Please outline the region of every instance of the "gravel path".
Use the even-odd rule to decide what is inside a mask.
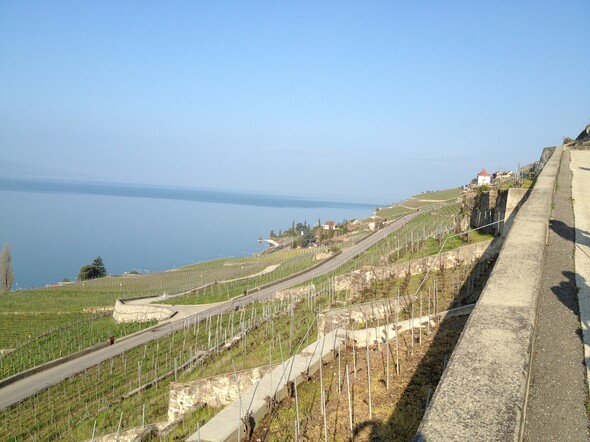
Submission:
[[[586,410],[587,390],[585,377],[586,372],[581,334],[577,291],[575,279],[574,246],[574,216],[572,204],[572,173],[569,167],[570,151],[563,152],[554,198],[554,204],[548,237],[548,243],[537,307],[537,316],[528,402],[524,427],[524,441],[546,441],[551,440],[588,441],[588,418]]]

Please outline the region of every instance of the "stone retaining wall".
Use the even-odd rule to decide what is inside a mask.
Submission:
[[[429,269],[437,269],[442,265],[446,268],[454,267],[467,262],[473,262],[483,258],[497,256],[502,246],[502,241],[499,237],[493,240],[484,241],[462,246],[439,255],[433,255],[413,260],[406,263],[380,267],[366,266],[359,270],[353,271],[348,274],[336,276],[334,282],[336,291],[348,291],[350,296],[355,297],[363,290],[369,287],[372,281],[384,279],[388,278],[392,276],[399,277],[405,276],[408,272],[413,275],[426,273]]]
[[[265,366],[252,369],[239,371],[235,375],[232,373],[201,379],[187,383],[172,382],[170,385],[170,394],[168,412],[168,420],[171,422],[180,418],[187,412],[197,407],[206,405],[218,408],[228,405],[239,397],[236,380],[236,375],[240,385],[240,394],[250,387],[270,371],[269,366]]]
[[[357,304],[345,307],[333,309],[323,313],[318,314],[318,328],[321,334],[325,334],[338,328],[349,328],[354,324],[363,324],[370,320],[383,320],[384,322],[389,318],[394,318],[395,313],[402,310],[411,303],[412,296],[404,296],[400,297],[399,306],[397,299],[391,299],[381,300],[363,304]]]
[[[119,323],[128,322],[148,322],[154,319],[160,321],[171,317],[177,312],[172,308],[164,305],[136,304],[125,304],[122,300],[117,300],[113,314],[114,320]]]

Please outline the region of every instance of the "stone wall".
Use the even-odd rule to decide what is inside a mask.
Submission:
[[[125,304],[123,301],[117,300],[113,314],[114,320],[119,323],[128,322],[148,322],[154,319],[160,321],[172,317],[177,311],[168,306],[160,305],[151,305],[147,304],[143,305],[131,304]]]
[[[510,219],[513,212],[524,200],[529,189],[517,188],[512,188],[505,190],[500,190],[493,188],[488,191],[479,193],[475,191],[464,192],[462,202],[461,203],[464,215],[457,221],[462,231],[487,226],[479,230],[481,232],[496,235],[500,233],[505,236],[511,224],[505,222],[494,224],[488,227],[487,225],[498,221]]]
[[[182,383],[172,382],[170,385],[170,394],[168,412],[168,417],[169,423],[180,418],[187,412],[197,407],[206,405],[218,408],[223,407],[231,403],[239,397],[235,376],[232,373],[222,375],[198,380],[188,383]],[[269,366],[264,366],[252,369],[239,371],[236,374],[239,381],[240,393],[249,388],[261,379],[269,370]]]
[[[299,301],[306,297],[310,292],[315,294],[315,287],[312,283],[303,287],[291,288],[276,292],[276,299],[281,300],[287,299],[294,301]]]
[[[393,299],[381,300],[363,304],[357,304],[345,307],[330,310],[318,315],[318,326],[320,333],[325,334],[330,332],[339,328],[350,328],[355,324],[363,324],[368,321],[377,319],[385,321],[390,320],[394,317],[396,312],[400,311],[407,307],[411,302],[412,296],[402,296],[398,303],[397,299]]]
[[[335,291],[348,291],[350,296],[355,297],[363,290],[371,286],[372,281],[384,279],[391,277],[404,277],[408,272],[413,275],[424,273],[431,269],[438,269],[441,264],[446,268],[454,267],[467,262],[473,262],[483,257],[489,257],[496,256],[499,252],[503,242],[499,239],[495,239],[466,245],[443,253],[413,260],[405,263],[379,267],[365,266],[360,269],[347,274],[335,277]]]

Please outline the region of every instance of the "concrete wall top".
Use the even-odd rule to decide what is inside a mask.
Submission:
[[[416,441],[461,440],[519,440],[527,387],[531,345],[534,331],[536,304],[544,258],[544,251],[555,183],[561,157],[562,149],[556,149],[539,176],[529,196],[520,209],[507,236],[495,267],[453,353],[445,372],[415,437]]]

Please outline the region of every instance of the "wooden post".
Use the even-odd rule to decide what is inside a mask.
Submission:
[[[348,366],[347,363],[345,368],[346,370],[347,392],[348,397],[349,419],[350,436],[351,442],[353,439],[353,418],[352,407],[351,398],[350,383]]]
[[[371,380],[370,357],[369,350],[368,335],[367,324],[365,321],[366,327],[366,349],[367,367],[368,389],[368,395],[369,415],[369,419],[372,419],[372,409],[371,386]]]

